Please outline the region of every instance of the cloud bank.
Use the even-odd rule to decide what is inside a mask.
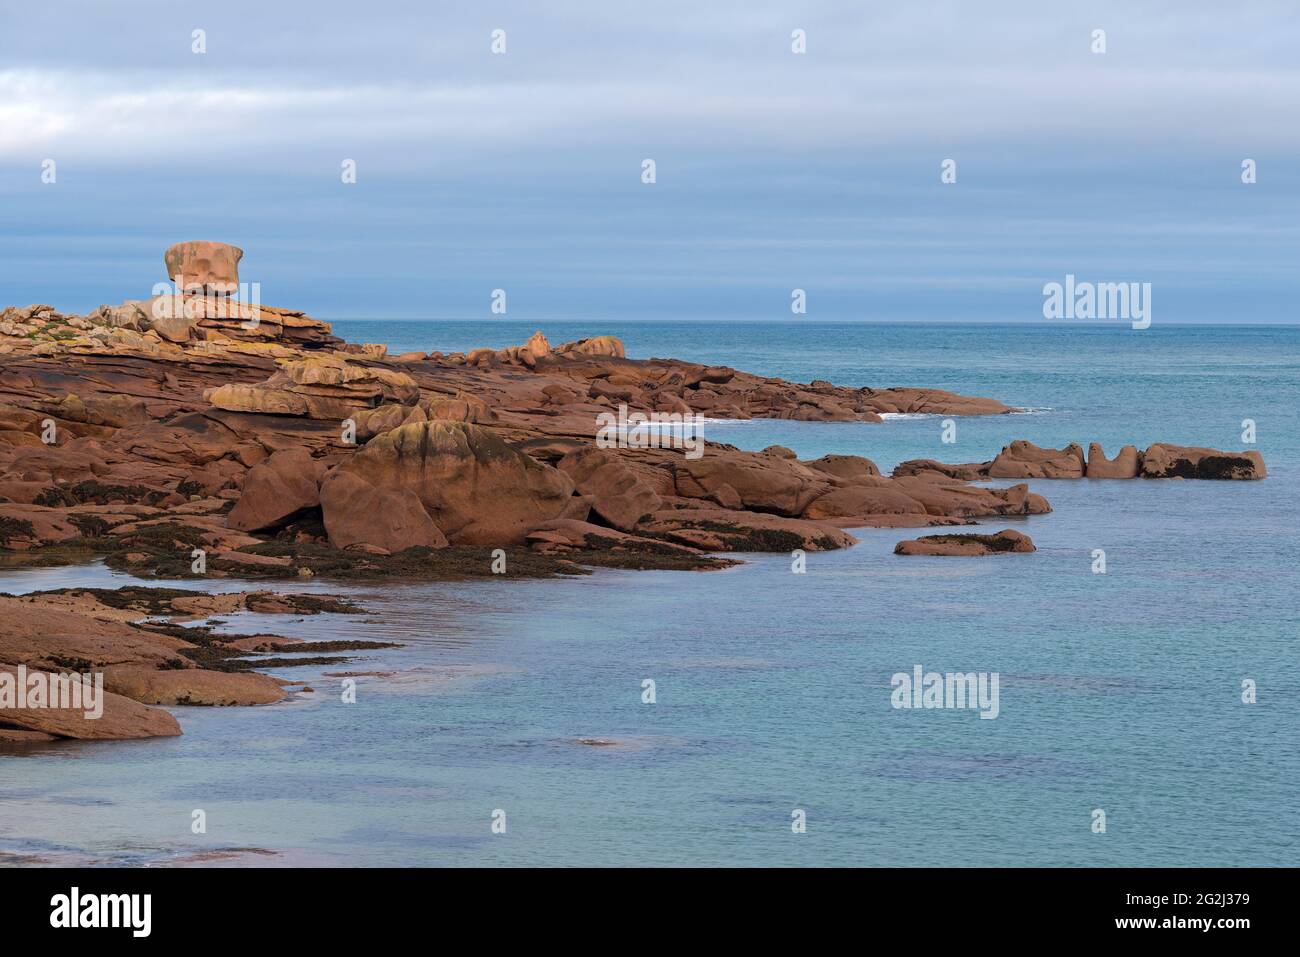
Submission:
[[[7,8],[0,38],[0,300],[66,297],[61,306],[84,308],[153,280],[159,251],[178,238],[212,237],[245,245],[248,266],[279,278],[286,302],[327,315],[485,316],[488,290],[510,285],[517,317],[780,317],[791,286],[805,287],[824,318],[1031,318],[1041,284],[1069,272],[1157,283],[1168,312],[1185,319],[1293,320],[1300,84],[1294,51],[1300,26],[1280,2],[1226,10],[1217,4],[910,3],[894,9],[849,3],[663,3],[643,7],[598,3],[296,3],[64,4]],[[1238,178],[1243,158],[1258,161],[1259,183],[1245,187]],[[642,159],[654,158],[659,180],[651,187],[639,180]],[[957,161],[957,184],[939,183],[940,162]],[[340,165],[355,160],[358,183],[341,184]],[[491,53],[492,30],[505,30],[506,55]],[[1106,54],[1090,52],[1094,29],[1106,30]],[[791,53],[793,30],[806,31],[807,53]],[[40,181],[45,160],[57,161],[58,183]],[[199,29],[207,52],[191,52]]]

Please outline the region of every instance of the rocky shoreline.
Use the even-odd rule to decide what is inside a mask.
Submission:
[[[509,350],[388,354],[383,345],[345,343],[325,324],[297,311],[232,300],[241,251],[216,243],[183,243],[164,256],[176,292],[68,317],[43,304],[0,311],[0,560],[5,566],[66,564],[97,559],[141,577],[307,580],[315,577],[445,579],[586,574],[593,567],[711,570],[735,563],[717,553],[837,549],[856,543],[843,528],[951,526],[979,518],[1045,514],[1051,506],[1024,483],[1001,489],[969,484],[991,478],[1082,477],[1105,459],[1015,443],[990,463],[950,466],[928,460],[904,463],[887,477],[866,457],[834,454],[806,462],[779,445],[753,453],[697,436],[696,455],[644,432],[611,429],[610,422],[664,422],[688,431],[705,419],[770,418],[833,422],[881,422],[883,414],[1000,415],[1018,411],[998,401],[921,388],[848,388],[821,381],[802,384],[674,359],[629,359],[617,338],[603,336],[552,346],[541,332]],[[265,703],[283,698],[285,682],[249,671],[241,656],[289,644],[286,639],[224,639],[194,628],[141,620],[148,616],[185,614],[206,599],[256,612],[270,597],[136,594],[135,603],[82,589],[70,595],[0,596],[0,668],[103,670],[115,720],[94,727],[13,709],[0,710],[0,742],[41,734],[72,738],[179,734],[174,718],[154,705]],[[1195,478],[1253,478],[1265,475],[1259,454],[1154,446],[1139,458],[1126,449],[1109,469]]]
[[[0,742],[15,744],[46,742],[60,738],[95,740],[179,735],[180,727],[173,715],[154,706],[222,706],[266,704],[281,701],[303,685],[251,671],[248,655],[258,654],[258,667],[275,665],[266,653],[293,652],[292,664],[336,664],[349,659],[336,653],[392,646],[365,641],[309,642],[272,635],[227,635],[189,622],[242,611],[264,614],[360,614],[362,608],[344,600],[322,595],[288,595],[262,591],[215,594],[171,589],[127,587],[118,589],[66,589],[16,596],[0,594],[0,672],[12,675],[103,674],[102,707],[60,708],[47,701],[5,702],[0,712]]]

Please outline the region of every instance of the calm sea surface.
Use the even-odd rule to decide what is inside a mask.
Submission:
[[[1239,450],[1244,419],[1254,420],[1270,477],[1257,483],[1034,481],[1056,511],[1014,524],[1034,537],[1038,553],[979,560],[899,558],[891,550],[909,531],[862,530],[857,548],[809,556],[806,575],[793,575],[787,555],[755,555],[733,570],[709,574],[603,571],[579,580],[364,587],[315,582],[310,589],[357,595],[372,612],[362,617],[229,616],[227,630],[401,640],[404,648],[363,655],[347,669],[394,674],[359,680],[356,704],[341,703],[338,680],[303,667],[316,692],[290,704],[244,709],[177,709],[185,736],[156,742],[51,745],[0,758],[0,852],[68,862],[165,863],[238,848],[236,860],[337,865],[1182,865],[1296,864],[1300,817],[1300,507],[1300,329],[1291,327],[906,325],[665,323],[544,324],[551,342],[605,333],[621,336],[631,357],[679,357],[805,381],[938,387],[1005,400],[1031,414],[959,420],[957,444],[942,445],[939,417],[904,417],[876,425],[760,421],[706,424],[706,437],[752,449],[779,442],[810,458],[829,452],[865,454],[885,469],[906,458],[983,461],[1016,437],[1045,445],[1174,442]],[[388,343],[392,352],[521,344],[534,325],[496,322],[337,322],[346,339]],[[924,669],[1000,674],[1000,716],[989,721],[972,711],[891,709],[890,675]],[[134,581],[94,566],[0,573],[0,592]],[[206,811],[207,834],[191,834],[192,810]],[[1258,683],[1258,703],[1240,702],[1245,678]],[[1107,574],[1092,574],[1094,548],[1106,550]],[[793,810],[806,811],[807,833],[791,833]],[[642,681],[654,679],[657,703],[642,704]],[[1106,834],[1090,829],[1096,808],[1106,811]],[[490,831],[495,810],[506,812],[506,834]]]

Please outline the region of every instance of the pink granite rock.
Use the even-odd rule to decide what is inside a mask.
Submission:
[[[239,286],[238,265],[243,255],[243,250],[232,245],[208,241],[189,241],[175,244],[166,251],[164,257],[168,275],[183,291],[197,291],[227,295],[234,293]]]

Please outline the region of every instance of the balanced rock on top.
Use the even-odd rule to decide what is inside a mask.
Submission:
[[[229,244],[209,241],[188,241],[175,244],[165,251],[164,260],[168,275],[182,291],[210,293],[229,295],[235,292],[239,286],[238,264],[244,254],[242,249]]]

